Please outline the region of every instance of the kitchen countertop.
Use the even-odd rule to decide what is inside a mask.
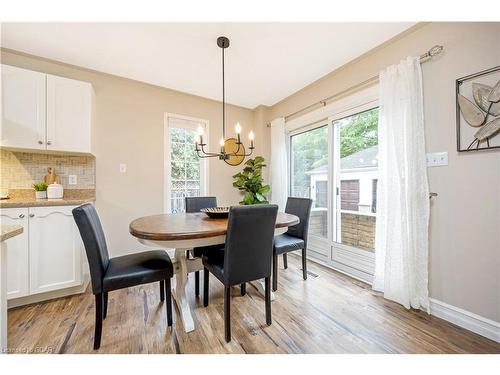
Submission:
[[[29,207],[52,206],[60,206],[75,205],[79,205],[90,202],[95,202],[95,198],[78,199],[74,198],[51,199],[19,198],[14,198],[12,199],[0,200],[0,208],[18,208]]]
[[[68,189],[64,191],[64,195],[62,199],[36,199],[35,196],[34,191],[29,189],[21,189],[9,191],[10,198],[0,200],[0,208],[18,208],[31,207],[54,206],[58,206],[79,205],[90,202],[95,202],[95,190],[91,189]]]
[[[2,242],[8,239],[23,233],[23,227],[19,225],[1,225],[0,242]]]

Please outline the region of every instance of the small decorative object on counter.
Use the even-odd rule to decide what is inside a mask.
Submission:
[[[47,191],[48,185],[44,182],[33,183],[33,189],[34,187],[36,199],[46,199],[47,197]]]
[[[55,168],[51,167],[49,167],[48,170],[48,174],[44,177],[44,181],[47,185],[54,184],[60,184],[61,182],[60,178],[55,172]]]
[[[63,197],[63,187],[61,184],[53,183],[54,184],[50,184],[47,189],[47,198],[50,199],[62,199]]]

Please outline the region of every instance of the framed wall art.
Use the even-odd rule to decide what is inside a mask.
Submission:
[[[466,152],[496,149],[500,149],[500,65],[493,68],[463,77],[456,80],[456,115],[457,149],[460,152]]]

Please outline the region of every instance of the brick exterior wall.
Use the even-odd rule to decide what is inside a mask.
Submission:
[[[341,232],[342,243],[348,245],[365,250],[373,251],[374,249],[376,217],[370,216],[347,213],[341,213],[341,219],[342,223]],[[309,234],[327,238],[327,211],[312,211],[310,219],[309,230]]]
[[[358,248],[371,251],[374,251],[375,231],[376,218],[373,216],[359,215],[355,214],[341,213],[341,219],[342,225],[341,229],[342,243]]]

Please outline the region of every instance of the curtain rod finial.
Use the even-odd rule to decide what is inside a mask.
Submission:
[[[428,52],[431,57],[435,56],[439,54],[443,51],[444,47],[440,45],[435,45]]]

